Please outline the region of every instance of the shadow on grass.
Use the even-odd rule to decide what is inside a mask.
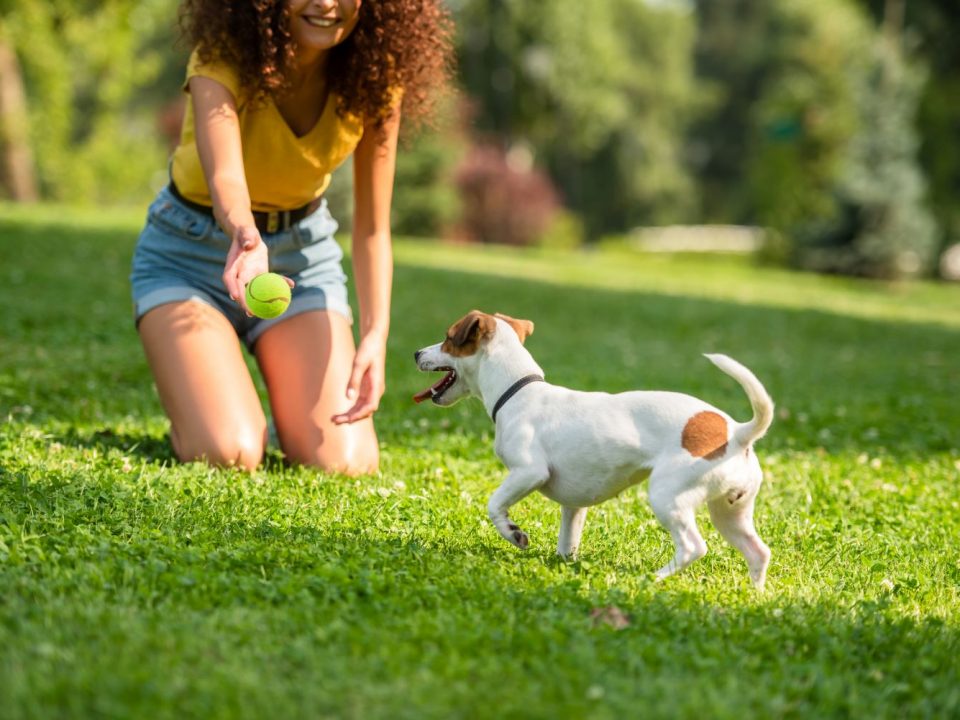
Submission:
[[[125,455],[131,455],[147,461],[160,464],[177,461],[168,435],[160,437],[144,432],[126,431],[118,432],[109,428],[82,431],[73,428],[54,437],[56,440],[65,445],[97,450],[105,455],[113,450]]]
[[[81,431],[72,429],[54,436],[55,440],[65,445],[98,450],[105,455],[112,450],[150,462],[161,464],[179,463],[171,443],[169,433],[159,437],[153,434],[129,431],[118,432],[109,428]],[[272,446],[269,446],[260,467],[267,472],[281,470],[289,466],[281,452]]]

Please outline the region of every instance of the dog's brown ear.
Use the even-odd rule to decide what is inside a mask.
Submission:
[[[458,356],[466,356],[474,354],[482,341],[492,335],[496,328],[496,322],[493,316],[478,310],[473,310],[451,326],[447,332],[447,337],[441,349],[449,355]]]
[[[501,313],[496,313],[495,317],[503,320],[511,326],[518,336],[521,342],[524,343],[526,339],[534,330],[534,322],[522,319],[516,319]]]

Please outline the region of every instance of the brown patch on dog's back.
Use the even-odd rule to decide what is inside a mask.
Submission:
[[[473,310],[450,327],[447,332],[447,337],[441,347],[442,351],[452,356],[463,357],[475,354],[481,341],[493,334],[496,328],[496,321],[493,316],[477,310]]]
[[[727,447],[727,423],[721,415],[710,411],[702,411],[690,418],[683,429],[681,439],[682,447],[695,457],[712,460],[723,456]]]

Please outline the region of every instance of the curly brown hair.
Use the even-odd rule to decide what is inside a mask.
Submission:
[[[403,88],[402,112],[406,120],[420,121],[429,117],[440,89],[447,86],[451,73],[452,22],[440,0],[362,0],[357,24],[347,39],[332,49],[327,69],[331,89],[338,98],[338,113],[351,114],[380,126],[389,114],[394,88]],[[218,61],[228,63],[237,70],[241,85],[249,91],[251,100],[258,101],[283,93],[287,88],[287,71],[294,59],[294,48],[289,26],[289,15],[286,0],[182,0],[179,21],[183,38],[197,49],[202,62]]]

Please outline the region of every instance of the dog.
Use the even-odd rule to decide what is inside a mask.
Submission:
[[[443,341],[414,352],[419,370],[445,372],[438,382],[413,397],[417,403],[429,399],[438,406],[450,406],[465,397],[480,397],[495,426],[495,452],[508,469],[508,476],[488,500],[488,516],[502,537],[522,550],[529,546],[529,536],[509,519],[509,508],[536,490],[562,506],[557,553],[564,558],[576,557],[588,508],[613,497],[634,484],[649,479],[648,498],[655,515],[672,536],[676,554],[655,574],[658,581],[686,568],[708,551],[697,526],[695,512],[706,502],[713,523],[723,537],[744,556],[754,586],[763,589],[771,553],[754,528],[754,504],[762,482],[762,471],[752,445],[766,433],[773,419],[774,402],[752,371],[725,355],[707,354],[706,358],[742,385],[755,413],[750,421],[740,424],[720,410],[690,395],[667,391],[582,392],[546,383],[543,371],[523,344],[535,327],[531,321],[473,310],[450,326]]]

